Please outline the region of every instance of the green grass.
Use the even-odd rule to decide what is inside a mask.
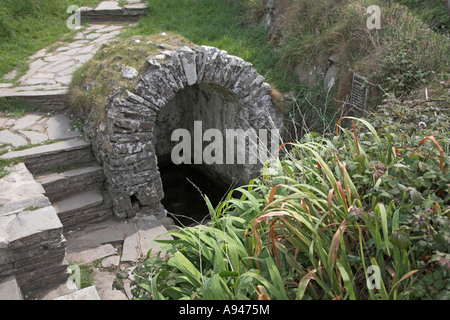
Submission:
[[[2,116],[10,117],[12,118],[16,118],[24,116],[29,113],[33,111],[35,111],[36,108],[27,103],[25,100],[16,98],[12,99],[7,99],[3,97],[0,97],[0,112],[3,113]]]
[[[441,0],[397,0],[395,1],[406,6],[422,19],[429,24],[432,29],[443,33],[450,33],[450,17],[447,13],[443,5]]]
[[[27,70],[27,65],[26,60],[37,51],[59,40],[65,35],[75,35],[75,31],[72,31],[67,28],[66,23],[71,14],[66,12],[68,7],[72,5],[84,6],[85,5],[94,6],[100,2],[100,0],[22,0],[18,1],[12,0],[1,0],[0,5],[0,78],[12,70],[17,69],[20,74]]]
[[[83,289],[89,287],[93,285],[93,281],[94,281],[93,277],[93,273],[94,271],[92,266],[90,265],[80,265],[81,281],[80,288],[78,289]]]
[[[24,207],[23,211],[34,211],[42,208],[44,207],[38,206],[29,206],[25,208]]]

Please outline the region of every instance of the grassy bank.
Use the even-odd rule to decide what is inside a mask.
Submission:
[[[396,0],[396,2],[406,6],[411,10],[416,13],[416,15],[426,22],[432,29],[438,32],[445,33],[450,33],[450,17],[447,13],[443,5],[441,0]]]
[[[349,1],[325,0],[314,1],[300,0],[281,0],[277,2],[278,8],[276,36],[272,36],[274,45],[278,48],[284,68],[292,71],[300,66],[308,72],[314,67],[324,73],[331,64],[329,58],[333,56],[339,68],[337,75],[337,85],[328,93],[320,79],[316,87],[304,87],[297,91],[295,105],[290,115],[298,130],[306,133],[310,130],[323,132],[332,130],[339,116],[347,112],[353,72],[356,72],[368,78],[367,87],[369,91],[368,106],[373,109],[385,99],[394,97],[402,100],[425,99],[425,88],[432,92],[429,96],[435,98],[448,97],[440,82],[449,80],[450,64],[450,44],[448,36],[442,28],[438,34],[428,26],[432,23],[424,18],[432,10],[440,13],[440,25],[446,25],[447,19],[444,7],[436,1],[431,5],[426,1],[399,1],[395,2],[359,0]],[[370,16],[366,9],[371,5],[378,5],[381,11],[380,22],[381,29],[367,29],[367,20]],[[261,15],[268,1],[243,1],[256,18]],[[415,7],[412,2],[421,2]],[[398,2],[409,4],[406,7]],[[304,131],[305,123],[308,130]]]
[[[180,299],[341,300],[398,300],[431,299],[449,300],[450,296],[450,196],[449,119],[444,110],[431,104],[426,112],[419,107],[385,107],[382,116],[376,116],[367,121],[363,119],[354,119],[355,128],[348,130],[341,128],[330,140],[312,132],[294,145],[286,156],[272,163],[272,174],[265,174],[233,192],[215,208],[210,207],[212,220],[211,224],[179,229],[171,234],[178,240],[159,241],[166,252],[164,257],[148,258],[134,270],[136,288],[132,291],[136,299]],[[422,115],[428,120],[422,125],[414,125]],[[430,120],[436,112],[440,118]],[[376,268],[379,281],[374,282]]]
[[[69,37],[76,33],[67,28],[66,23],[71,14],[66,12],[68,7],[72,5],[82,6],[86,5],[93,6],[99,3],[101,0],[22,0],[18,1],[12,0],[1,0],[0,5],[0,78],[9,72],[17,68],[20,73],[26,72],[28,66],[25,60],[39,50],[57,41],[61,40],[64,36]]]

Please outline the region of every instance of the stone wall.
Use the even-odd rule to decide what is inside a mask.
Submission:
[[[227,129],[248,129],[275,128],[282,129],[282,116],[273,103],[271,96],[271,88],[257,72],[251,64],[214,47],[201,46],[192,48],[184,47],[170,51],[163,51],[156,55],[147,59],[147,70],[139,75],[140,80],[134,92],[127,92],[125,96],[113,93],[106,104],[106,120],[96,127],[87,130],[93,141],[94,153],[103,167],[108,183],[109,192],[114,203],[114,212],[119,218],[131,217],[142,211],[163,214],[165,209],[159,204],[164,195],[161,181],[157,166],[158,161],[157,156],[163,157],[168,155],[173,145],[170,140],[171,132],[175,129],[184,128],[193,134],[193,122],[197,120],[204,123],[203,131],[209,128],[215,128],[223,131]],[[262,163],[253,164],[204,166],[209,173],[218,175],[222,180],[233,181],[243,184],[258,175]]]

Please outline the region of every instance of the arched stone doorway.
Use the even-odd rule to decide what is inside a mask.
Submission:
[[[260,129],[267,129],[269,136],[258,140],[259,146],[264,145],[266,151],[270,149],[270,130],[282,128],[282,115],[273,102],[271,95],[272,89],[257,72],[251,64],[214,47],[201,46],[192,48],[184,47],[178,50],[166,51],[147,59],[148,69],[140,75],[140,80],[134,92],[127,92],[126,96],[111,95],[106,106],[106,119],[92,138],[97,159],[102,163],[108,184],[108,190],[114,202],[114,211],[117,216],[124,218],[133,216],[138,212],[148,212],[156,215],[165,213],[160,201],[164,196],[159,170],[157,157],[163,158],[171,155],[177,142],[170,139],[175,130],[180,129],[194,137],[197,133],[204,139],[208,128],[223,133],[223,144],[234,142],[237,158],[240,151],[246,157],[244,161],[227,161],[224,154],[224,162],[206,164],[202,166],[206,172],[217,176],[224,181],[242,184],[257,176],[262,166],[261,162],[247,161],[253,151],[251,140],[245,140],[224,134],[229,130],[241,129],[243,133],[254,132],[258,133]],[[193,141],[192,162],[198,164],[200,154],[208,142],[195,146]],[[202,125],[199,132],[198,123]]]

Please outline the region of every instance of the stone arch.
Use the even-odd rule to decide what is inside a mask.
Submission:
[[[114,212],[119,218],[132,217],[138,212],[165,213],[160,201],[164,196],[159,172],[154,142],[155,123],[161,110],[170,104],[173,99],[184,90],[197,90],[202,89],[204,93],[219,96],[222,100],[229,96],[233,103],[232,111],[228,111],[237,122],[235,129],[253,129],[257,132],[261,128],[282,130],[282,116],[272,100],[270,86],[251,64],[238,57],[230,55],[225,51],[206,46],[197,46],[193,48],[185,47],[171,51],[167,50],[147,59],[147,69],[139,76],[139,82],[133,93],[128,91],[125,97],[113,94],[106,105],[106,120],[96,131],[93,141],[94,151],[98,160],[102,163],[108,183],[108,190],[114,202]],[[216,166],[212,170],[225,178],[233,178],[242,184],[257,176],[263,164],[243,164],[235,171]],[[215,115],[224,119],[225,111],[216,106]],[[219,130],[225,130],[229,123],[222,119]],[[189,110],[184,110],[185,114],[189,114]]]

